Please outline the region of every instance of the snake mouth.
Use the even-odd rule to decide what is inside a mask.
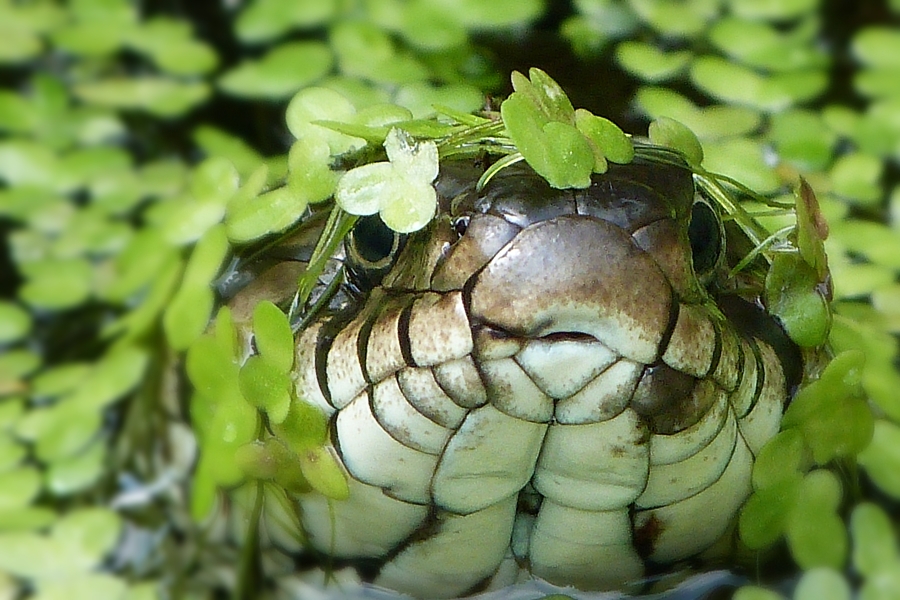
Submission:
[[[642,365],[622,358],[593,335],[580,331],[554,331],[534,336],[520,335],[484,324],[473,331],[473,355],[484,378],[497,396],[505,396],[507,387],[517,395],[543,399],[539,402],[544,408],[545,416],[550,417],[546,411],[558,412],[551,406],[561,401],[563,405],[575,398],[603,373],[609,371],[625,376],[624,365],[630,381],[625,387],[633,387]],[[622,410],[623,406],[605,408],[615,411]],[[599,409],[602,400],[594,394]]]
[[[564,345],[602,345],[601,341],[594,335],[583,331],[549,331],[532,334],[513,331],[490,324],[482,324],[473,326],[473,355],[480,360],[494,360],[513,356],[522,350],[525,346],[538,344],[543,346]]]
[[[477,327],[487,336],[496,341],[517,340],[527,341],[528,340],[538,340],[549,343],[558,342],[580,342],[584,343],[599,342],[596,336],[580,331],[552,331],[532,335],[510,331],[500,327],[485,324]]]

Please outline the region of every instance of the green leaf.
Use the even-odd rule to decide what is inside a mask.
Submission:
[[[732,11],[745,18],[770,20],[776,21],[793,19],[811,12],[819,5],[819,0],[730,0],[729,5]]]
[[[185,280],[173,297],[163,313],[163,325],[169,345],[176,350],[185,350],[201,335],[206,328],[215,302],[215,298],[209,283],[199,283]]]
[[[2,30],[2,35],[0,35],[0,64],[12,64],[24,62],[37,56],[42,52],[44,47],[40,37],[39,37],[32,31],[24,30],[19,30],[6,26]]]
[[[370,215],[379,211],[384,200],[390,198],[398,196],[403,183],[403,179],[389,162],[376,162],[363,165],[350,170],[343,174],[338,181],[335,193],[335,202],[345,211],[354,215]]]
[[[282,44],[270,51],[259,60],[246,60],[221,76],[218,82],[219,87],[228,94],[246,98],[285,99],[298,90],[320,79],[331,70],[333,61],[331,52],[325,44],[317,41],[305,41]]]
[[[870,445],[859,454],[858,461],[879,488],[894,498],[900,498],[900,427],[884,419],[875,420],[873,437]]]
[[[235,386],[226,397],[209,398],[195,396],[191,403],[191,416],[194,430],[201,433],[201,460],[198,470],[201,477],[210,477],[213,484],[225,487],[237,485],[244,479],[244,475],[233,459],[236,449],[257,437],[260,420],[257,409],[244,400]]]
[[[336,156],[365,145],[365,140],[345,135],[314,124],[317,121],[329,121],[346,122],[351,120],[356,111],[352,103],[338,92],[327,88],[311,87],[300,91],[292,98],[287,108],[285,118],[289,130],[297,139],[302,139],[309,135],[320,136],[328,143],[331,155]]]
[[[694,132],[699,139],[704,140],[718,139],[749,134],[757,129],[762,120],[761,115],[755,110],[745,107],[722,105],[713,105],[700,109],[685,97],[667,88],[643,86],[636,93],[635,100],[642,111],[655,120],[664,116],[680,122]]]
[[[427,52],[444,52],[467,43],[467,32],[455,17],[454,11],[438,3],[412,2],[404,7],[400,25],[402,35],[410,44]]]
[[[900,557],[891,519],[880,506],[871,502],[864,502],[857,505],[853,510],[850,522],[850,529],[853,542],[853,552],[852,557],[854,569],[867,578],[873,578],[883,573],[896,569],[900,561]]]
[[[498,28],[524,24],[541,17],[547,7],[543,0],[494,0],[490,2],[484,2],[477,0],[457,0],[455,4],[457,8],[456,17],[470,28]]]
[[[805,569],[817,567],[828,567],[841,570],[846,559],[848,543],[846,530],[842,521],[835,512],[840,502],[841,494],[841,484],[835,475],[830,471],[819,469],[808,473],[800,485],[797,501],[786,525],[786,536],[792,555],[799,566]]]
[[[226,398],[238,389],[238,365],[234,363],[233,353],[228,350],[227,344],[210,335],[203,335],[195,340],[188,349],[186,357],[186,369],[191,382],[195,389],[204,396],[217,400]],[[220,319],[216,319],[217,331],[228,327],[220,327]],[[222,338],[226,340],[231,337],[223,334]]]
[[[179,116],[205,101],[212,91],[207,83],[198,81],[184,82],[163,77],[149,76],[131,78],[117,77],[76,84],[72,89],[74,95],[85,102],[108,108],[128,110],[142,110],[163,118]]]
[[[233,165],[240,177],[246,178],[263,164],[263,157],[240,137],[231,134],[221,129],[208,125],[201,125],[192,132],[192,140],[209,156],[219,156],[225,158]]]
[[[161,70],[177,75],[201,75],[211,71],[218,65],[218,58],[212,47],[191,38],[191,31],[186,22],[165,17],[155,17],[145,22],[123,40],[130,47],[149,56]]]
[[[19,291],[19,297],[28,304],[42,309],[57,310],[75,307],[87,300],[92,293],[94,272],[92,266],[87,260],[78,258],[61,260],[46,260],[28,264],[25,272],[27,279]]]
[[[237,449],[235,453],[235,460],[248,476],[260,479],[274,479],[280,469],[290,465],[292,453],[279,441],[275,438],[268,438],[264,440],[255,440]]]
[[[149,358],[147,350],[135,344],[122,343],[110,347],[103,356],[95,362],[94,367],[81,386],[74,390],[68,402],[96,411],[119,399],[133,389],[143,380],[148,364]]]
[[[778,541],[784,532],[792,511],[797,501],[800,488],[800,478],[792,479],[785,479],[772,484],[753,493],[744,504],[739,512],[738,528],[741,541],[752,549],[760,549],[768,547]]]
[[[584,188],[590,185],[590,176],[594,166],[594,154],[584,135],[572,126],[565,123],[548,121],[546,116],[527,97],[517,93],[513,94],[501,104],[501,115],[510,137],[531,167],[555,188]]]
[[[842,574],[833,569],[819,567],[804,572],[797,585],[794,592],[793,600],[850,600],[851,596],[850,585]]]
[[[282,442],[275,438],[268,438],[263,441],[254,441],[238,449],[235,454],[235,460],[246,474],[250,477],[274,481],[289,491],[296,493],[304,493],[312,490],[303,475],[297,454],[288,449]]]
[[[286,419],[279,424],[273,426],[274,433],[294,452],[299,454],[308,449],[325,445],[327,438],[328,419],[320,409],[302,400],[296,400],[292,403]]]
[[[20,94],[9,91],[0,91],[0,130],[16,133],[23,133],[33,131],[38,127],[40,117],[35,107],[31,105],[26,97]]]
[[[652,27],[667,37],[692,37],[702,32],[709,20],[716,16],[716,12],[709,9],[714,5],[692,2],[668,2],[661,0],[634,0],[630,3],[633,10]]]
[[[782,182],[774,168],[766,162],[767,148],[758,140],[742,137],[736,137],[703,144],[704,154],[703,167],[708,171],[728,176],[740,182],[760,194],[771,194],[778,191],[782,186]]]
[[[399,86],[393,98],[394,103],[410,110],[414,118],[419,119],[431,118],[435,115],[437,106],[445,106],[464,113],[471,113],[476,111],[484,105],[484,97],[482,91],[473,85],[463,84],[447,84],[436,86],[427,82],[413,82]]]
[[[236,243],[248,242],[285,229],[299,220],[306,210],[308,203],[307,199],[294,193],[290,187],[282,187],[265,193],[251,200],[233,207],[229,206],[225,220],[226,230],[229,240]]]
[[[744,65],[774,72],[793,71],[811,68],[825,68],[828,64],[828,55],[821,49],[809,43],[808,30],[804,23],[792,28],[777,28],[772,24],[756,20],[726,17],[717,21],[710,31],[709,35],[712,42],[718,49]]]
[[[573,106],[562,88],[545,72],[538,68],[530,68],[529,72],[530,86],[525,87],[526,95],[533,100],[548,119],[574,125],[575,114]],[[515,79],[512,85],[516,85]]]
[[[781,158],[796,164],[804,170],[822,170],[830,163],[837,138],[836,134],[828,128],[822,117],[816,112],[800,109],[792,109],[772,116],[769,134]]]
[[[190,513],[195,522],[201,522],[206,519],[212,514],[216,504],[218,487],[212,471],[212,464],[213,457],[208,453],[201,455],[193,474],[190,497]]]
[[[212,329],[212,334],[216,343],[225,356],[235,359],[239,359],[238,350],[238,338],[236,329],[231,311],[227,305],[221,307],[218,311],[215,317]]]
[[[34,466],[24,466],[0,474],[0,511],[27,506],[36,498],[42,487],[42,479],[40,471]]]
[[[431,184],[401,177],[396,188],[397,195],[384,201],[379,212],[381,218],[390,229],[399,233],[411,233],[420,229],[427,225],[434,215],[437,207],[437,193]]]
[[[259,353],[264,359],[285,373],[289,373],[294,361],[294,338],[287,317],[276,305],[269,301],[263,301],[256,305],[253,312],[253,328],[255,343]]]
[[[65,191],[70,183],[60,179],[58,169],[58,156],[48,147],[35,141],[15,139],[0,141],[0,179],[11,185],[33,185],[41,188]]]
[[[794,71],[763,76],[749,68],[720,57],[702,56],[695,59],[690,70],[690,75],[693,82],[699,89],[719,100],[728,103],[753,107],[761,110],[774,112],[785,109],[796,103],[813,99],[825,90],[828,84],[828,77],[823,71],[815,69]]]
[[[65,581],[55,580],[50,580],[42,583],[39,587],[39,592],[34,596],[34,600],[90,600],[94,598],[104,598],[112,600],[125,600],[128,587],[124,579],[109,574],[91,573],[87,573],[69,577]]]
[[[674,77],[686,68],[692,56],[692,52],[688,50],[683,50],[667,52],[647,43],[635,41],[625,41],[618,44],[616,48],[616,59],[623,68],[642,80],[652,82],[662,81]]]
[[[873,263],[893,269],[900,269],[900,238],[894,230],[880,223],[873,222],[860,219],[850,219],[841,224],[832,231],[831,236],[848,251],[861,255]]]
[[[26,447],[7,433],[0,432],[0,472],[1,474],[21,465],[28,454]]]
[[[731,600],[784,600],[784,597],[776,592],[761,587],[751,586],[743,586],[736,590]]]
[[[810,465],[810,457],[802,435],[798,429],[792,428],[780,432],[763,446],[758,455],[753,467],[752,477],[754,488],[758,490],[789,481],[798,480]]]
[[[86,448],[91,441],[96,438],[102,424],[102,416],[101,412],[92,407],[86,407],[67,398],[62,400],[47,411],[45,422],[35,441],[35,454],[42,462],[52,462],[70,457]]]
[[[793,341],[804,347],[815,347],[821,345],[826,340],[831,323],[831,313],[827,302],[819,288],[818,276],[814,268],[798,255],[790,254],[777,254],[766,277],[765,292],[765,300],[768,311],[777,316]]]
[[[300,464],[303,474],[313,489],[332,499],[341,500],[349,497],[349,489],[346,476],[339,460],[330,447],[312,447],[300,453],[299,458]]]
[[[270,162],[274,162],[274,158],[257,167],[246,179],[239,189],[230,197],[226,206],[226,215],[237,210],[243,206],[254,201],[268,186],[268,182],[272,180],[281,180],[284,174],[275,174],[275,169],[270,167]]]
[[[202,203],[225,204],[237,190],[239,186],[239,175],[233,164],[225,158],[220,156],[215,156],[205,160],[197,166],[191,174],[190,183],[190,192],[194,199]]]
[[[385,103],[390,101],[390,96],[386,90],[371,83],[357,78],[340,75],[332,75],[325,78],[318,83],[317,87],[330,89],[351,102],[352,106],[359,110],[377,104]]]
[[[138,306],[118,319],[107,324],[102,328],[100,335],[104,338],[108,339],[121,334],[123,341],[132,341],[141,337],[159,324],[159,316],[167,305],[178,284],[182,277],[182,266],[178,256],[173,253],[167,253],[168,263],[164,265],[156,275],[149,289]],[[104,291],[101,297],[108,298],[108,292]]]
[[[594,172],[605,173],[607,160],[621,164],[629,163],[634,157],[634,148],[630,138],[624,134],[618,126],[604,118],[598,117],[583,109],[578,109],[575,113],[575,121],[576,127],[587,139],[595,156]]]
[[[804,261],[815,270],[819,283],[826,284],[828,277],[828,266],[824,243],[828,235],[828,226],[820,210],[818,201],[814,192],[805,179],[801,178],[799,187],[795,194],[796,198],[795,207],[797,223],[797,243],[800,254]]]
[[[873,435],[873,416],[864,398],[860,383],[860,376],[864,359],[864,354],[857,349],[840,353],[826,368],[820,379],[800,389],[786,412],[782,422],[784,428],[797,427],[801,430],[817,464],[824,464],[836,457],[856,455],[867,446]]]
[[[120,537],[123,526],[122,518],[115,512],[106,508],[94,507],[76,508],[65,515],[53,526],[52,537],[62,542],[66,549],[79,554],[84,562],[88,564],[98,564],[104,556],[113,550]]]
[[[91,370],[93,366],[85,361],[76,363],[67,363],[44,369],[31,381],[31,390],[35,397],[54,397],[72,390],[82,383]]]
[[[345,75],[369,80],[382,84],[402,84],[427,80],[430,74],[428,68],[413,55],[398,50],[389,35],[372,23],[356,20],[345,20],[339,22],[331,28],[329,40],[331,47],[337,55],[340,71]]]
[[[48,467],[45,474],[46,488],[56,496],[67,496],[86,489],[95,483],[103,473],[106,467],[107,449],[105,440],[99,440],[77,455],[53,461]]]
[[[31,506],[7,510],[0,510],[0,534],[7,532],[18,532],[33,531],[50,527],[58,518],[56,512],[45,507]]]
[[[264,356],[255,355],[248,358],[240,370],[238,380],[241,392],[244,397],[249,403],[266,412],[271,422],[277,424],[282,422],[287,416],[291,402],[291,396],[290,391],[291,383],[287,372],[279,368],[278,364]]]
[[[689,165],[696,168],[703,162],[704,156],[703,149],[699,141],[692,131],[679,122],[667,117],[660,117],[650,123],[648,133],[651,142],[657,145],[673,148],[681,153]]]
[[[874,67],[856,73],[853,80],[854,87],[859,94],[873,98],[884,99],[889,101],[895,99],[900,93],[900,83],[898,83],[898,75],[900,75],[900,67]]]
[[[31,350],[19,349],[7,350],[0,354],[0,395],[16,393],[22,390],[25,384],[20,380],[41,365],[41,357]]]
[[[224,203],[186,199],[175,206],[162,226],[163,233],[167,243],[178,246],[188,244],[197,240],[209,229],[221,221],[225,213]]]
[[[373,64],[377,64],[391,58],[395,53],[395,47],[389,35],[374,24],[357,21],[346,21],[335,24],[332,28],[330,34],[330,41],[332,46],[342,62],[342,70],[347,71],[346,67],[369,60]],[[353,75],[352,68],[346,74]]]
[[[330,169],[331,150],[325,136],[307,136],[296,141],[291,147],[288,159],[288,188],[299,198],[305,198],[308,203],[316,203],[328,199],[334,192],[337,182],[338,174]]]
[[[32,326],[32,319],[30,314],[15,303],[8,301],[0,301],[0,344],[4,344],[16,341],[21,339],[28,334]]]
[[[852,43],[852,50],[857,59],[867,65],[883,67],[900,67],[900,34],[895,28],[883,26],[870,26],[859,29],[855,32]]]
[[[880,574],[877,578],[868,579],[862,585],[858,595],[859,600],[893,600],[900,596],[900,569],[895,568]]]
[[[184,276],[184,285],[209,285],[219,272],[228,253],[229,246],[223,225],[216,225],[205,232],[193,249],[187,263]]]
[[[392,128],[386,138],[384,144],[388,158],[398,174],[407,180],[429,184],[436,179],[439,169],[437,145],[431,141],[415,141],[401,129]]]
[[[257,43],[275,39],[295,28],[308,28],[322,25],[333,19],[338,9],[338,0],[294,0],[287,2],[280,0],[257,0],[246,5],[235,23],[235,32],[244,43]]]
[[[880,158],[858,152],[843,155],[836,159],[831,169],[830,174],[834,193],[848,198],[857,203],[867,205],[874,205],[880,203],[883,194],[880,182],[883,174],[884,164]]]

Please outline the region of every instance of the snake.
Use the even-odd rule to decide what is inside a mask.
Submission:
[[[496,588],[531,577],[583,590],[628,589],[668,566],[703,555],[732,535],[735,515],[752,490],[751,470],[762,445],[777,433],[783,411],[798,380],[799,352],[758,299],[759,276],[728,277],[740,236],[695,181],[692,171],[675,155],[664,161],[641,158],[593,176],[589,188],[556,190],[524,163],[504,167],[484,185],[477,184],[487,165],[476,159],[444,161],[436,185],[439,203],[435,219],[413,234],[395,234],[375,216],[361,218],[330,262],[317,289],[337,289],[323,310],[308,314],[295,337],[294,383],[299,401],[311,403],[329,417],[329,444],[349,481],[350,498],[336,502],[314,492],[297,497],[305,534],[318,553],[365,565],[372,584],[420,598],[448,598]],[[253,294],[277,295],[278,281],[293,281],[304,264],[295,254],[292,260],[270,256]],[[312,225],[295,240],[294,248],[308,248]]]

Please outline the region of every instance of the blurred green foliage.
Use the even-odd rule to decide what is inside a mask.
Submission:
[[[529,0],[266,0],[172,3],[119,0],[0,1],[0,290],[0,597],[148,599],[166,596],[208,598],[218,589],[234,589],[241,558],[236,547],[214,543],[223,529],[244,540],[241,519],[263,505],[262,538],[298,549],[297,522],[283,489],[317,489],[339,498],[346,486],[322,451],[320,415],[286,412],[282,379],[288,369],[282,323],[263,311],[251,324],[264,347],[257,362],[239,364],[237,344],[245,332],[222,311],[208,331],[215,301],[211,285],[223,271],[232,250],[284,230],[336,190],[330,158],[367,140],[313,123],[338,120],[368,134],[395,122],[433,116],[437,106],[464,114],[481,108],[486,94],[509,94],[507,67],[528,71],[516,52],[532,43],[528,59],[558,80],[572,97],[624,89],[628,109],[616,115],[603,104],[585,107],[639,135],[651,118],[674,118],[698,135],[697,162],[791,206],[799,175],[809,180],[832,230],[825,242],[833,278],[835,319],[829,341],[838,359],[796,400],[779,435],[762,451],[753,474],[755,492],[743,510],[740,532],[754,559],[785,547],[805,570],[793,598],[847,598],[848,581],[860,581],[860,598],[886,600],[900,596],[894,511],[900,495],[900,387],[896,334],[900,332],[900,16],[900,3],[874,0],[853,5],[828,0],[576,0],[564,4]],[[776,252],[794,218],[748,201],[768,229]],[[184,364],[198,386],[189,416],[178,372]],[[277,424],[280,437],[257,440],[258,408]],[[616,130],[583,121],[573,135],[617,137]],[[232,520],[194,521],[222,502],[230,503]],[[746,587],[736,598],[781,598],[775,591]],[[268,573],[289,574],[293,565],[265,556]],[[599,168],[597,149],[586,142],[586,173]],[[243,483],[255,475],[226,501],[215,485]],[[261,401],[253,407],[240,394],[250,388]],[[198,441],[204,447],[192,488]],[[579,81],[567,73],[597,75]]]

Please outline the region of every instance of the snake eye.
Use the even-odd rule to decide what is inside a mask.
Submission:
[[[719,263],[724,253],[724,232],[722,224],[716,211],[705,199],[697,199],[692,206],[691,217],[688,230],[688,235],[692,252],[693,268],[698,277],[702,279],[712,274]]]
[[[381,269],[389,266],[401,245],[401,236],[386,226],[377,214],[360,218],[348,236],[346,246],[349,261],[353,264],[364,269]]]

